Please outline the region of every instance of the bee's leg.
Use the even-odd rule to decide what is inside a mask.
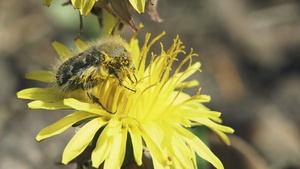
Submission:
[[[132,79],[131,78],[130,74],[127,75],[127,76],[129,80],[133,83],[134,83]]]
[[[126,86],[120,82],[120,85],[127,89],[131,91],[135,92],[137,91]]]
[[[136,83],[138,81],[134,73],[133,74],[133,75],[135,79]],[[132,69],[134,72],[135,68],[134,65],[132,65]],[[131,78],[130,80],[132,81]]]
[[[117,73],[118,72],[113,71],[115,72],[113,72],[116,77],[118,80],[120,85],[131,91],[136,92],[136,90],[130,88],[122,84]]]
[[[94,102],[98,103],[105,111],[111,114],[115,114],[117,112],[112,112],[105,108],[99,100],[98,98],[88,91],[87,94],[90,99]]]
[[[132,75],[134,76],[136,83],[138,81],[135,75],[135,74]]]
[[[133,74],[135,81],[135,82],[132,80],[130,74],[127,75],[127,76],[130,81],[134,84],[135,83],[137,83],[137,79],[135,75],[136,74]]]

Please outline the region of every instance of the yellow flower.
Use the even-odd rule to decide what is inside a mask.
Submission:
[[[119,85],[115,78],[108,78],[93,89],[93,94],[100,99],[101,103],[109,110],[116,110],[116,114],[111,114],[103,110],[98,104],[94,104],[86,99],[78,97],[69,97],[62,98],[55,94],[55,87],[43,88],[31,88],[23,90],[17,93],[19,99],[28,99],[35,100],[28,104],[29,108],[36,109],[73,109],[77,111],[63,118],[57,122],[43,129],[36,138],[37,141],[41,141],[52,136],[59,134],[75,124],[84,121],[83,125],[73,137],[68,144],[63,152],[62,163],[67,164],[79,155],[92,143],[95,145],[91,155],[92,166],[97,168],[103,163],[104,169],[121,168],[125,157],[127,141],[131,140],[135,162],[139,165],[142,165],[142,156],[144,151],[149,151],[153,161],[154,168],[196,168],[195,152],[201,157],[219,169],[223,168],[222,163],[200,139],[188,130],[186,129],[194,125],[203,125],[210,128],[220,136],[225,143],[229,144],[229,140],[224,133],[233,133],[233,129],[219,124],[221,113],[209,110],[202,103],[210,101],[210,97],[206,95],[200,95],[200,90],[195,96],[190,96],[182,91],[184,88],[198,85],[197,81],[184,82],[189,76],[198,71],[200,67],[200,63],[191,64],[192,60],[192,56],[196,56],[191,51],[175,70],[171,76],[171,67],[176,58],[179,53],[185,53],[178,37],[175,39],[173,44],[167,52],[162,49],[159,55],[152,54],[149,66],[146,65],[146,59],[149,50],[153,43],[159,39],[164,33],[153,39],[149,44],[150,34],[146,35],[145,43],[141,49],[138,47],[136,39],[132,38],[129,44],[130,48],[134,54],[134,64],[136,68],[135,74],[138,80],[134,85],[129,81],[124,83],[136,89],[136,92],[130,91]],[[53,76],[49,71],[37,71],[26,75],[26,78],[51,83]],[[61,57],[66,58],[70,57],[72,54],[68,49],[55,41],[53,45]],[[78,48],[82,49],[86,44],[81,41],[77,41]],[[184,70],[180,70],[186,62],[189,66]]]
[[[81,15],[85,15],[85,16],[91,11],[95,4],[95,3],[99,2],[100,3],[96,5],[98,5],[105,4],[106,2],[111,3],[122,3],[123,0],[122,1],[118,1],[114,0],[115,1],[109,0],[106,1],[102,0],[71,0],[71,2],[74,7],[75,8],[80,10]],[[129,0],[130,3],[133,8],[139,13],[144,13],[145,5],[145,0]],[[54,0],[43,0],[44,5],[49,6],[52,2]]]
[[[113,28],[122,28],[123,23],[130,25],[133,30],[137,31],[137,27],[135,25],[131,13],[132,8],[140,14],[145,12],[145,8],[147,8],[148,13],[151,17],[151,19],[157,22],[161,22],[164,21],[160,18],[156,9],[157,7],[158,0],[146,0],[148,1],[142,0],[72,0],[64,3],[64,5],[68,4],[72,4],[75,9],[79,9],[81,15],[87,16],[92,10],[92,14],[94,14],[101,20],[100,24],[104,26],[109,26],[109,32]],[[43,0],[45,6],[50,6],[53,0]],[[107,30],[103,31],[107,33]],[[106,29],[108,28],[103,28]],[[107,35],[109,34],[104,34]]]

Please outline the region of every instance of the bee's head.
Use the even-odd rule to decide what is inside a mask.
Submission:
[[[106,63],[108,67],[110,72],[119,71],[123,70],[124,69],[129,68],[132,64],[132,62],[130,54],[125,48],[116,48],[112,53],[105,55],[107,56],[106,58],[107,62]]]
[[[112,36],[114,37],[103,39],[106,41],[102,41],[96,48],[101,54],[99,59],[103,70],[108,70],[106,71],[110,74],[124,74],[126,77],[128,70],[133,69],[131,52],[128,49],[128,44],[121,38],[117,36]]]

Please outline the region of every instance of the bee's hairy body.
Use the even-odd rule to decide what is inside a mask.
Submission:
[[[59,68],[56,75],[56,79],[58,86],[61,86],[63,91],[67,93],[78,89],[84,89],[91,88],[98,84],[100,79],[95,78],[94,76],[98,73],[102,74],[105,72],[100,72],[101,61],[99,60],[100,58],[100,52],[95,51],[93,52],[86,51],[83,53],[81,53],[69,59],[62,64]],[[91,50],[95,50],[93,49],[88,49]]]
[[[127,87],[122,84],[122,81],[127,77],[132,81],[130,77],[130,71],[134,71],[134,66],[133,66],[130,53],[127,49],[127,44],[122,38],[118,37],[108,37],[101,41],[101,40],[86,50],[70,58],[61,64],[58,68],[56,72],[56,83],[63,93],[67,94],[68,93],[80,89],[87,91],[87,95],[95,102],[99,103],[106,111],[111,112],[105,109],[105,108],[99,101],[95,96],[93,96],[89,90],[97,85],[106,78],[111,75],[117,79],[121,85],[130,90],[135,91]]]

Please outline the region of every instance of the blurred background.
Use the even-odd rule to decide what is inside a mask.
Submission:
[[[202,73],[196,73],[192,78],[199,80],[202,94],[209,94],[213,100],[206,105],[213,110],[222,112],[223,124],[235,129],[235,135],[229,135],[233,146],[227,147],[222,145],[215,135],[209,133],[209,140],[211,148],[224,164],[226,169],[300,169],[300,73],[300,0],[186,0],[159,0],[157,9],[164,22],[160,23],[153,22],[147,13],[140,15],[134,14],[134,21],[137,26],[141,21],[145,26],[138,35],[141,45],[144,40],[145,32],[151,32],[153,37],[165,30],[167,33],[161,40],[167,50],[178,33],[188,53],[192,47],[195,53],[200,55],[192,60],[202,62]],[[79,19],[78,12],[70,5],[62,7],[63,0],[54,0],[50,7],[43,6],[42,0],[29,0],[25,1],[15,0],[6,1],[0,0],[0,145],[0,168],[32,169],[75,168],[75,165],[65,166],[56,166],[61,158],[62,151],[73,134],[73,129],[39,143],[34,140],[40,130],[67,115],[70,111],[29,110],[26,104],[30,101],[16,99],[16,92],[29,87],[43,87],[45,84],[27,80],[23,78],[26,73],[36,70],[49,70],[57,57],[56,52],[50,43],[57,41],[69,47],[74,48],[73,40],[79,32]],[[96,17],[90,14],[83,18],[84,32],[81,38],[85,40],[97,39],[100,32]],[[129,26],[125,26],[121,33],[124,38],[129,40],[133,33]],[[160,54],[160,47],[158,43],[152,48],[154,53]],[[199,88],[192,88],[185,91],[191,95],[196,93]]]

